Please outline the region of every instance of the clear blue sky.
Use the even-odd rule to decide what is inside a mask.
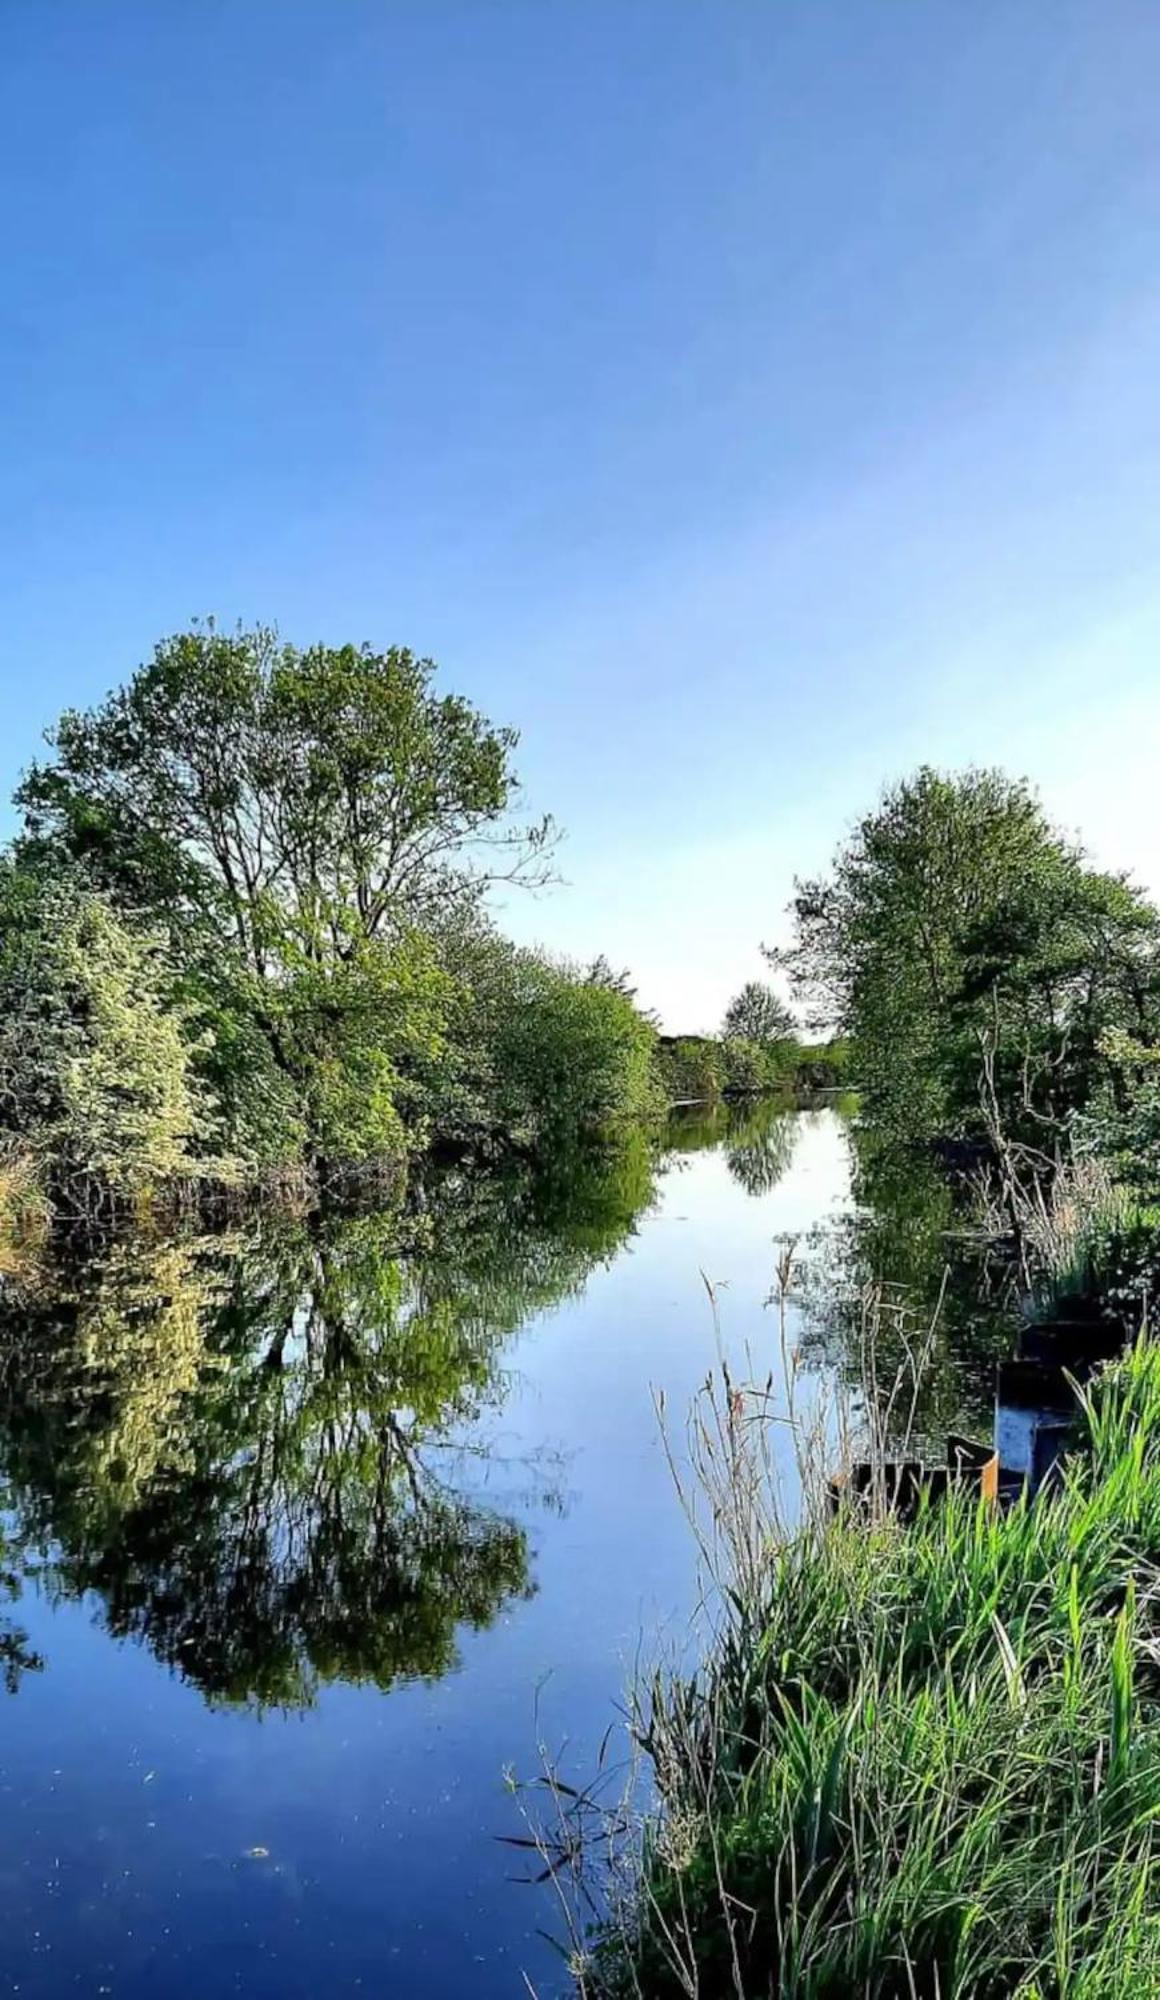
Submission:
[[[865,0],[468,0],[4,0],[0,12],[0,524],[3,795],[61,705],[93,701],[193,613],[276,620],[289,638],[405,642],[440,659],[448,682],[520,729],[529,803],[566,824],[565,888],[504,915],[521,936],[629,964],[670,1025],[710,1025],[782,923],[793,871],[814,869],[884,780],[919,762],[999,761],[1034,778],[1055,816],[1160,889],[1160,7],[1155,0]]]

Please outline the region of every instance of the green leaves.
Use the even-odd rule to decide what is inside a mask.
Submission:
[[[828,878],[798,885],[795,902],[796,942],[775,959],[789,970],[799,995],[852,1038],[854,1067],[870,1115],[907,1136],[979,1132],[980,1035],[994,1042],[996,1086],[1011,1134],[1049,1145],[1108,1076],[1107,1037],[1119,1029],[1141,1036],[1160,1020],[1160,921],[1127,881],[1088,869],[1081,854],[1051,828],[1029,787],[990,770],[948,775],[925,769],[889,791],[836,856]]]
[[[429,1086],[445,1064],[453,978],[441,965],[432,934],[453,914],[473,911],[489,881],[546,880],[552,836],[549,822],[521,828],[509,816],[518,788],[511,765],[516,733],[493,725],[462,697],[434,691],[435,664],[400,648],[288,646],[269,628],[221,632],[211,622],[162,642],[129,683],[89,714],[66,713],[55,732],[53,761],[33,767],[20,788],[26,863],[83,871],[78,878],[139,930],[164,925],[180,968],[182,992],[205,1027],[204,1045],[193,1051],[198,1075],[215,1102],[219,1138],[246,1173],[261,1171],[304,1149],[314,1160],[356,1162],[399,1153],[424,1130]],[[607,1002],[634,1024],[640,1019],[622,994]],[[609,1086],[594,1082],[589,1095],[598,1110]]]
[[[97,1182],[126,1198],[143,1199],[174,1174],[196,1172],[196,1149],[210,1134],[209,1112],[192,1068],[197,1039],[173,997],[173,972],[163,937],[121,918],[108,900],[77,880],[5,865],[0,873],[0,1114],[8,1134],[26,1141],[44,1156],[46,1173],[58,1200],[84,1202],[86,1182]]]
[[[797,1035],[796,1025],[790,1011],[769,986],[757,981],[749,981],[736,995],[726,1010],[722,1027],[723,1038],[727,1041],[735,1039],[754,1044],[761,1048],[780,1043],[794,1043]]]
[[[497,872],[542,874],[546,827],[520,831],[504,822],[517,788],[510,764],[515,732],[494,727],[465,699],[433,693],[434,664],[397,647],[378,654],[366,646],[292,648],[266,627],[223,634],[211,623],[163,642],[127,686],[89,714],[67,713],[54,734],[55,761],[31,769],[18,794],[31,838],[82,858],[117,894],[175,918],[179,911],[204,923],[263,977],[293,948],[320,962],[416,918],[453,880],[479,885]]]

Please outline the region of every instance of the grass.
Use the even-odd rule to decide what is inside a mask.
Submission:
[[[766,1425],[749,1421],[736,1384],[703,1420],[717,1496],[711,1506],[723,1612],[706,1666],[694,1679],[658,1679],[637,1724],[656,1777],[657,1807],[621,1854],[611,1911],[574,1964],[585,2000],[765,2000],[848,2000],[1105,2000],[1160,1991],[1160,1349],[1144,1341],[1100,1376],[1084,1400],[1075,1446],[1058,1490],[1000,1513],[958,1493],[905,1528],[885,1512],[869,1524],[821,1513],[789,1535],[761,1511],[764,1482],[752,1462]],[[718,1504],[723,1483],[735,1493],[732,1508]]]

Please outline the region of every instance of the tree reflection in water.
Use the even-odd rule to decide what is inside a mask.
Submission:
[[[947,1431],[966,1429],[988,1437],[993,1424],[995,1361],[1012,1351],[1016,1327],[1006,1275],[989,1262],[971,1228],[970,1190],[926,1150],[894,1144],[868,1124],[857,1120],[848,1127],[852,1155],[851,1205],[845,1213],[813,1233],[803,1271],[807,1327],[802,1349],[817,1365],[834,1365],[860,1397],[872,1382],[884,1422],[888,1409],[915,1432],[917,1443],[941,1455]],[[871,1364],[866,1353],[872,1325],[874,1354]],[[915,1381],[911,1368],[921,1353],[921,1367]],[[894,1384],[907,1381],[901,1396]]]
[[[748,1195],[759,1196],[771,1193],[789,1169],[801,1130],[802,1112],[779,1097],[762,1097],[731,1100],[683,1109],[671,1117],[666,1137],[667,1143],[676,1154],[723,1149],[729,1174]]]
[[[1005,1274],[987,1263],[970,1231],[970,1190],[928,1152],[892,1143],[857,1115],[856,1099],[831,1100],[829,1108],[845,1118],[851,1153],[850,1202],[796,1245],[794,1295],[803,1312],[801,1354],[818,1368],[832,1368],[843,1378],[856,1406],[871,1382],[883,1408],[914,1422],[920,1442],[943,1451],[946,1431],[967,1428],[989,1436],[993,1417],[995,1362],[1013,1349],[1015,1325]],[[689,1108],[673,1116],[667,1141],[678,1154],[722,1149],[733,1180],[755,1197],[769,1194],[783,1177],[810,1116],[771,1098]],[[873,1366],[867,1365],[868,1299],[876,1297]],[[923,1368],[916,1387],[908,1380],[912,1360],[921,1348]],[[900,1373],[908,1378],[905,1395],[894,1390]]]
[[[0,1453],[9,1484],[17,1569],[44,1548],[47,1587],[69,1598],[94,1592],[110,1633],[137,1638],[213,1701],[299,1707],[332,1679],[387,1687],[402,1678],[442,1675],[455,1663],[458,1630],[489,1625],[506,1602],[532,1591],[526,1530],[482,1501],[464,1474],[473,1421],[504,1398],[503,1343],[529,1316],[579,1289],[594,1266],[618,1249],[653,1196],[653,1157],[644,1139],[535,1175],[525,1171],[447,1174],[417,1191],[403,1214],[266,1219],[226,1235],[116,1242],[85,1258],[61,1258],[0,1309]]]

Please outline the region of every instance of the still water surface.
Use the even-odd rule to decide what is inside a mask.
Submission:
[[[641,1143],[553,1179],[445,1177],[403,1216],[260,1224],[222,1236],[119,1247],[46,1273],[2,1302],[0,1465],[7,1525],[0,1615],[0,1864],[0,1992],[264,2000],[354,1994],[488,2000],[561,1990],[560,1960],[540,1930],[559,1927],[549,1891],[515,1884],[525,1857],[496,1837],[525,1830],[502,1774],[533,1775],[544,1739],[572,1773],[587,1776],[642,1644],[679,1643],[696,1599],[696,1562],[659,1439],[653,1391],[682,1413],[714,1360],[716,1337],[702,1274],[718,1284],[724,1340],[777,1367],[777,1327],[766,1308],[780,1235],[808,1231],[846,1203],[851,1153],[837,1112],[772,1113],[743,1120],[686,1121],[659,1160]]]

